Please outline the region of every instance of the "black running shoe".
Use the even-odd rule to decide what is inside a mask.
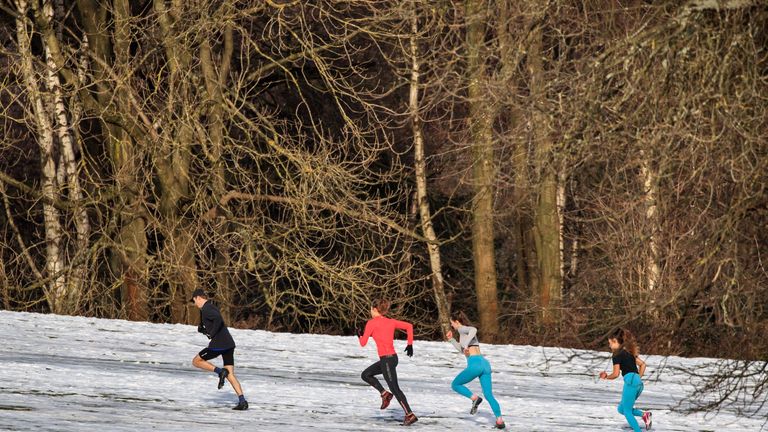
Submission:
[[[224,386],[225,380],[229,374],[228,370],[224,368],[222,368],[221,372],[217,375],[219,376],[218,389],[220,389]]]
[[[238,405],[231,409],[236,410],[246,410],[250,407],[249,406],[247,401],[241,401],[243,402],[239,402]]]
[[[403,426],[408,426],[414,423],[418,420],[414,413],[409,413],[405,415],[403,423]]]
[[[473,401],[472,406],[470,412],[471,415],[475,415],[477,413],[478,407],[483,401],[484,400],[480,397],[479,397]]]
[[[495,428],[500,429],[505,429],[506,427],[506,426],[503,420],[501,422],[497,421],[495,424]]]

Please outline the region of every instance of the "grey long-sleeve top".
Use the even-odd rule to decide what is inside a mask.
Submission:
[[[460,326],[457,331],[459,335],[459,339],[458,343],[453,337],[449,341],[458,351],[463,353],[465,349],[471,346],[479,346],[479,342],[476,336],[478,330],[474,327],[468,326]]]

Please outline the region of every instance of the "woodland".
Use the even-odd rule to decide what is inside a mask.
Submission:
[[[207,289],[232,327],[348,335],[367,318],[372,301],[383,296],[393,302],[392,316],[414,322],[418,338],[440,339],[451,311],[464,310],[488,342],[605,349],[606,336],[619,326],[635,331],[643,353],[731,358],[707,390],[745,391],[765,402],[768,384],[768,37],[768,4],[752,0],[643,1],[631,0],[0,0],[0,305],[1,309],[172,323],[196,323],[199,313],[188,297],[197,288]]]

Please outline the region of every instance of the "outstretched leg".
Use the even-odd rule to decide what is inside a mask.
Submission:
[[[631,374],[624,377],[624,386],[622,390],[622,398],[618,408],[619,413],[625,416],[628,423],[632,428],[634,432],[641,432],[641,430],[635,416],[642,416],[642,411],[634,409],[634,404],[637,398],[642,391],[642,383],[639,376],[636,374]]]
[[[215,370],[215,366],[211,363],[204,359],[198,354],[193,358],[192,362],[193,366],[207,371],[212,372]]]
[[[473,392],[464,385],[470,382],[482,374],[482,370],[478,368],[473,364],[468,364],[467,368],[458,374],[451,383],[451,388],[456,392],[468,398],[473,399]]]
[[[378,390],[380,394],[385,392],[385,390],[379,381],[375,376],[382,374],[381,361],[376,362],[364,370],[361,375],[361,379],[368,384]]]
[[[485,359],[483,359],[483,373],[479,377],[480,384],[485,398],[491,407],[494,414],[497,419],[501,417],[501,411],[500,406],[493,394],[492,389],[492,380],[491,376],[492,372],[489,362]]]
[[[404,394],[399,386],[396,369],[398,362],[397,356],[383,358],[381,361],[382,365],[382,371],[384,378],[388,385],[391,393],[393,394],[398,401],[405,412],[407,414],[411,413],[411,410]]]
[[[226,378],[233,388],[235,392],[238,396],[242,396],[243,392],[241,386],[234,373],[234,366],[230,365],[226,365],[224,366],[229,372]]]

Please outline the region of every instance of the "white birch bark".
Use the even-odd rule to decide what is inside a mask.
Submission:
[[[16,29],[21,59],[21,67],[27,89],[29,102],[32,107],[37,133],[37,139],[41,157],[41,179],[46,247],[46,275],[50,280],[46,294],[47,301],[52,312],[57,313],[63,312],[64,302],[67,287],[64,271],[64,262],[61,248],[62,230],[59,210],[52,204],[57,200],[56,183],[56,167],[53,157],[54,137],[53,126],[43,103],[43,98],[39,88],[38,77],[34,68],[29,36],[25,19],[29,6],[27,0],[17,0],[16,4],[20,14],[16,19]]]
[[[82,295],[85,261],[82,257],[86,252],[90,227],[87,213],[81,204],[83,196],[77,171],[74,145],[59,77],[57,71],[60,66],[55,63],[48,47],[45,45],[45,50],[47,69],[47,88],[51,95],[51,105],[48,111],[53,113],[56,134],[59,142],[60,165],[58,170],[59,186],[66,184],[69,201],[75,205],[74,224],[77,232],[75,257],[69,278],[66,296],[66,308],[71,312],[75,312],[79,306],[79,301]],[[53,23],[53,5],[48,1],[43,4],[43,13],[48,22]]]
[[[419,87],[420,68],[417,39],[418,30],[418,12],[414,4],[411,26],[412,36],[410,40],[411,70],[409,100],[409,107],[412,124],[412,129],[414,142],[416,183],[417,187],[417,200],[423,235],[428,241],[427,246],[432,274],[432,281],[436,305],[437,305],[439,321],[444,334],[449,330],[450,312],[444,289],[444,281],[441,269],[441,257],[436,235],[431,219],[431,213],[428,200],[424,145],[424,141],[421,127],[418,86]]]
[[[565,260],[563,259],[565,256],[564,221],[564,212],[566,197],[566,177],[563,170],[559,170],[557,177],[558,180],[557,185],[556,209],[559,223],[558,229],[559,233],[559,248],[560,256],[559,260],[560,268],[560,277],[561,281],[565,281]]]
[[[658,190],[656,178],[650,166],[650,163],[645,152],[640,150],[641,164],[641,174],[644,187],[645,215],[646,221],[649,231],[648,244],[649,242],[649,253],[646,260],[645,271],[646,286],[649,291],[654,291],[658,283],[660,275],[659,258],[659,250],[658,239],[656,234],[659,224],[657,213],[657,202]]]

